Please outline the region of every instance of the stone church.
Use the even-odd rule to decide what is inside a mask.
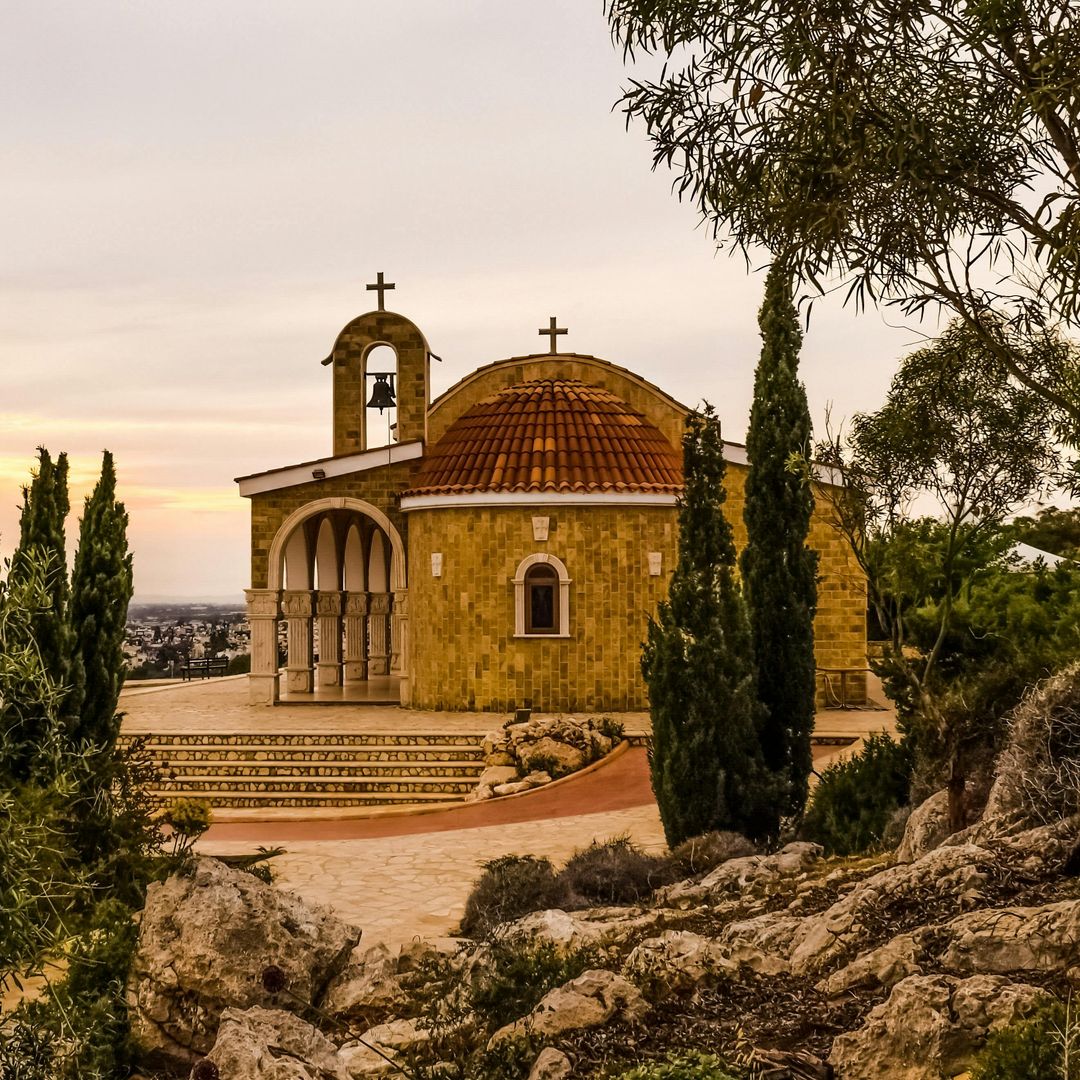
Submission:
[[[330,456],[239,478],[240,494],[251,500],[251,587],[246,593],[252,645],[251,702],[270,705],[282,700],[373,700],[369,691],[421,710],[627,711],[648,708],[639,662],[648,615],[665,596],[677,549],[676,499],[681,489],[681,439],[687,408],[644,378],[595,356],[556,351],[561,329],[551,320],[546,351],[481,366],[432,401],[430,390],[431,351],[421,330],[408,318],[386,310],[382,274],[378,277],[378,309],[355,318],[340,332],[326,361],[333,379],[333,450]],[[821,552],[816,644],[821,693],[860,699],[866,659],[864,584],[819,500],[810,541]],[[748,463],[743,447],[728,443],[728,513],[740,547],[744,540],[741,497]]]

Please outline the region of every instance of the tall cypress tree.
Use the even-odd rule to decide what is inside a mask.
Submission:
[[[797,376],[802,337],[793,301],[790,277],[779,261],[770,270],[759,318],[762,348],[756,374],[747,445],[750,467],[746,482],[744,516],[749,541],[741,556],[742,579],[748,607],[759,676],[757,694],[765,710],[760,737],[766,765],[786,785],[785,813],[800,814],[805,804],[812,765],[811,745],[815,708],[815,668],[813,620],[817,604],[817,554],[806,545],[814,498],[805,471],[790,468],[793,456],[805,459],[810,450],[811,424],[805,391]]]
[[[641,665],[649,691],[652,726],[651,777],[669,845],[714,829],[733,830],[759,840],[773,833],[777,820],[770,775],[764,766],[757,740],[759,714],[749,621],[734,571],[736,557],[731,527],[723,516],[725,464],[720,426],[710,405],[688,417],[683,442],[685,488],[679,502],[678,560],[669,588],[669,597],[650,620]]]
[[[77,743],[86,741],[109,750],[118,735],[116,709],[124,671],[123,645],[128,606],[132,593],[132,558],[126,540],[128,517],[124,505],[115,499],[116,476],[112,453],[104,451],[101,475],[91,495],[86,498],[72,580],[71,622],[75,637],[72,668],[72,689],[68,705],[72,720],[71,738]]]
[[[45,571],[46,603],[31,618],[28,628],[40,656],[43,667],[55,685],[66,687],[70,682],[72,635],[69,620],[69,590],[64,527],[70,507],[68,492],[68,462],[66,453],[61,453],[54,463],[47,448],[38,447],[38,467],[30,485],[23,489],[19,544],[12,557],[10,575],[16,583],[29,580],[33,574],[32,559]]]

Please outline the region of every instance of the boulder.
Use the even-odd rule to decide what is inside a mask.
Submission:
[[[639,990],[622,976],[603,969],[591,969],[564,985],[549,992],[527,1016],[498,1030],[488,1044],[489,1050],[505,1040],[523,1037],[550,1039],[570,1031],[598,1027],[614,1019],[629,1023],[639,1022],[648,1011],[648,1005]]]
[[[365,1021],[370,1024],[389,1017],[407,1001],[407,997],[397,976],[398,956],[381,943],[367,949],[355,948],[346,967],[332,979],[325,992],[322,1008],[332,1015]]]
[[[224,1009],[292,1006],[293,997],[272,994],[262,986],[263,971],[272,965],[280,969],[285,987],[302,1003],[320,1003],[326,985],[344,967],[361,931],[337,919],[329,908],[311,906],[241,870],[233,869],[214,859],[199,858],[191,868],[149,886],[127,990],[133,1037],[145,1057],[171,1065],[187,1065],[212,1049]]]
[[[568,1080],[572,1073],[572,1063],[565,1053],[553,1047],[547,1047],[541,1051],[533,1064],[528,1076],[528,1080]]]
[[[486,786],[495,789],[502,785],[516,781],[519,775],[518,770],[514,764],[491,766],[486,768],[479,778],[478,786]]]
[[[623,965],[623,974],[640,986],[652,984],[661,986],[669,991],[684,992],[715,982],[721,975],[730,974],[737,970],[738,965],[729,960],[719,941],[685,930],[667,930],[658,937],[646,939],[633,949]]]
[[[464,801],[468,802],[485,801],[494,798],[494,790],[489,786],[484,784],[480,784],[472,791],[466,794]]]
[[[428,1041],[429,1033],[418,1028],[414,1020],[396,1020],[366,1030],[362,1036],[362,1042],[356,1040],[347,1042],[339,1049],[339,1056],[352,1080],[365,1080],[370,1077],[401,1076],[401,1071],[392,1062],[397,1056]]]
[[[940,1080],[941,1076],[953,1076],[964,1071],[991,1032],[1027,1016],[1051,997],[1045,991],[1029,985],[1012,983],[1003,977],[981,975],[966,979],[938,975],[930,976],[915,975],[898,982],[885,1002],[873,1008],[861,1027],[834,1040],[829,1060],[841,1080]]]
[[[544,736],[533,742],[520,748],[519,757],[526,772],[541,771],[549,771],[552,762],[556,775],[565,775],[580,769],[586,762],[585,750],[548,736]]]
[[[728,959],[737,966],[743,966],[756,973],[768,976],[785,974],[789,969],[789,957],[793,943],[805,920],[781,911],[763,913],[754,917],[727,923],[718,938]]]
[[[942,790],[930,797],[912,812],[906,824],[903,837],[896,853],[896,861],[902,863],[910,863],[940,845],[950,834],[948,823],[948,791]]]
[[[222,1014],[216,1040],[207,1057],[216,1066],[219,1076],[231,1080],[353,1080],[333,1043],[317,1029],[289,1012],[253,1007],[245,1010],[227,1009]]]
[[[561,951],[572,951],[591,946],[603,946],[620,943],[641,930],[650,928],[664,917],[664,911],[617,908],[613,909],[591,909],[570,913],[557,909],[535,912],[499,927],[497,932],[500,938],[525,942],[531,945],[551,944]]]
[[[538,771],[530,773],[523,778],[525,783],[531,787],[543,786],[551,783],[553,778],[546,771]]]

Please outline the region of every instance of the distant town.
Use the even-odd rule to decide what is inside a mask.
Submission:
[[[226,674],[246,673],[250,666],[250,633],[242,603],[186,602],[147,602],[133,601],[129,609],[124,649],[128,680],[182,678],[189,660],[217,657],[228,661]]]

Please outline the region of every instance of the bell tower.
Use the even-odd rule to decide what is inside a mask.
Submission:
[[[331,352],[323,364],[333,366],[333,455],[338,456],[367,450],[376,432],[369,439],[367,403],[375,391],[375,405],[387,402],[386,391],[392,381],[393,405],[397,409],[396,442],[401,443],[427,439],[430,352],[425,338],[417,326],[405,317],[385,310],[385,292],[395,288],[394,284],[385,282],[380,271],[376,283],[367,285],[367,289],[378,293],[378,308],[351,321],[339,334]],[[373,366],[369,372],[369,358],[376,346],[390,346],[397,358],[395,377],[391,380],[377,380],[374,374],[385,370],[384,361],[373,358]],[[381,348],[376,356],[387,352]]]

